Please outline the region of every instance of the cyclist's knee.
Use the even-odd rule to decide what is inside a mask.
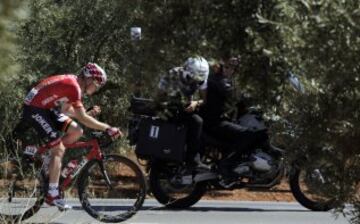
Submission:
[[[74,137],[78,138],[77,139],[81,137],[82,136],[84,131],[83,130],[79,125],[74,131],[73,133]]]
[[[73,121],[70,126],[67,132],[67,133],[71,135],[75,138],[77,139],[81,137],[83,134],[83,130],[80,125],[79,125],[75,122]]]
[[[60,157],[62,158],[65,152],[65,147],[63,143],[61,141],[60,143],[54,146],[49,150],[51,150],[51,154],[53,157],[58,156],[56,157]]]

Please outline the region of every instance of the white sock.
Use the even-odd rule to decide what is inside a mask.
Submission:
[[[58,188],[59,184],[57,183],[49,183],[48,193],[52,196],[50,197],[55,197],[59,195],[59,190]]]

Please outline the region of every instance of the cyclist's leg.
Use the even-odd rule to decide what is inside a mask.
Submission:
[[[51,110],[41,109],[39,108],[27,107],[28,117],[31,122],[41,136],[47,139],[48,143],[47,145],[50,150],[51,156],[49,167],[49,189],[48,193],[46,197],[46,202],[50,205],[54,205],[62,209],[68,208],[67,207],[64,202],[61,198],[59,192],[58,186],[61,168],[61,163],[65,150],[61,137],[61,131],[58,127],[59,125],[59,121],[55,119],[54,112]]]
[[[49,165],[49,186],[48,193],[53,197],[55,197],[59,195],[58,185],[59,181],[61,168],[62,160],[63,157],[65,152],[65,147],[62,142],[61,140],[58,144],[54,146],[50,149],[51,157]]]
[[[62,137],[62,141],[65,145],[74,143],[75,142],[83,135],[83,130],[79,124],[78,124],[74,121],[68,116],[55,109],[52,109],[51,112],[52,112],[51,116],[55,123],[58,130],[62,130],[61,131],[66,134]]]
[[[49,187],[45,202],[50,205],[56,206],[61,209],[67,209],[72,207],[68,205],[67,205],[63,199],[62,198],[59,191],[59,181],[61,169],[62,161],[65,151],[65,147],[62,141],[60,140],[59,144],[56,145],[51,148],[51,158],[49,166]]]
[[[65,132],[67,133],[62,137],[62,141],[65,145],[74,143],[75,142],[83,135],[83,130],[80,126],[79,124],[74,121],[72,121]]]

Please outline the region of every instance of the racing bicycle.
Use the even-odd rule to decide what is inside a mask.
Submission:
[[[82,149],[87,152],[83,156],[69,159],[68,165],[64,165],[62,169],[59,185],[59,189],[62,194],[66,191],[73,189],[70,193],[71,195],[77,187],[79,199],[83,209],[91,216],[101,222],[119,222],[127,220],[135,214],[141,207],[146,196],[146,182],[142,171],[137,164],[128,158],[120,155],[107,153],[110,145],[112,142],[108,136],[100,132],[92,132],[89,140],[83,141],[78,141],[72,144],[66,146],[65,158],[69,156],[69,151]],[[48,164],[50,159],[48,147],[40,146],[35,153],[32,147],[26,147],[22,155],[13,156],[7,160],[4,166],[3,178],[0,181],[1,196],[0,200],[0,219],[2,223],[18,223],[29,218],[38,212],[44,202],[48,186]]]

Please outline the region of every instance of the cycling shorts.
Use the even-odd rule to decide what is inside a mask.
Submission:
[[[33,127],[34,127],[37,132],[40,136],[42,138],[47,142],[47,147],[51,148],[61,143],[61,137],[63,132],[66,132],[72,121],[72,119],[67,116],[56,109],[43,109],[35,107],[25,105],[24,107],[22,121],[28,123]]]

